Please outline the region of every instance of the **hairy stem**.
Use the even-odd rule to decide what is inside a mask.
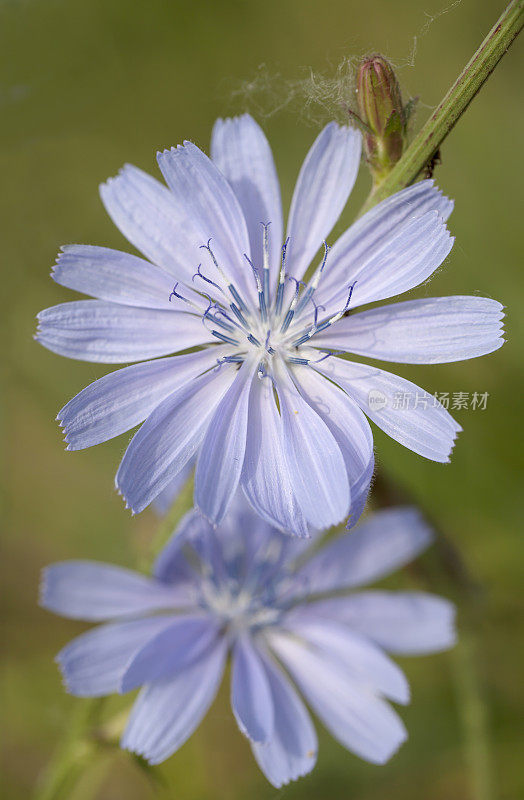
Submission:
[[[438,150],[440,146],[495,68],[521,30],[524,24],[524,0],[511,1],[438,106],[392,170],[382,181],[373,188],[360,213],[364,213],[377,203],[414,182]]]

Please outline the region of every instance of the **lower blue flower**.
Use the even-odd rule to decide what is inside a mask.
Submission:
[[[205,715],[219,687],[228,655],[232,658],[231,705],[240,730],[249,739],[256,760],[269,781],[277,788],[311,771],[317,759],[317,738],[309,713],[297,690],[336,739],[363,759],[380,764],[387,761],[407,737],[403,723],[387,701],[407,704],[410,692],[404,674],[386,653],[419,654],[448,649],[454,642],[454,608],[447,600],[425,593],[375,590],[347,592],[403,566],[429,545],[433,534],[415,509],[396,508],[372,514],[352,535],[342,535],[320,546],[320,534],[309,540],[293,539],[268,526],[239,496],[221,526],[214,530],[196,510],[187,514],[158,558],[151,578],[114,565],[85,561],[71,561],[50,565],[43,574],[41,605],[64,616],[105,623],[72,640],[57,656],[67,690],[82,697],[123,693],[141,687],[120,744],[156,765],[174,753],[190,737]]]

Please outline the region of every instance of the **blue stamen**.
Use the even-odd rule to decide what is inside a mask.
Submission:
[[[289,357],[288,360],[291,364],[292,363],[303,365],[308,365],[310,360],[306,359],[297,357]]]
[[[225,356],[220,360],[223,364],[223,362],[230,363],[243,363],[244,359],[242,356],[238,355],[230,355],[232,356],[227,355],[229,356]]]
[[[342,318],[349,308],[353,291],[357,281],[349,286],[349,294],[343,309],[333,316],[319,325],[314,324],[312,327],[297,340],[293,342],[293,346],[297,347],[312,338],[313,336],[329,327]]]
[[[263,291],[266,299],[268,302],[270,298],[269,277],[270,279],[269,270],[270,265],[269,262],[269,227],[271,223],[261,223],[264,229],[263,240],[263,251],[264,255],[263,272]]]
[[[313,363],[320,363],[324,360],[334,355],[334,351],[325,351],[321,358],[315,360]]]
[[[179,284],[178,280],[175,284],[171,293],[169,296],[169,302],[171,302],[171,298],[174,297],[180,299],[185,302],[188,302],[188,300],[178,293],[177,292],[176,290]]]
[[[275,309],[276,315],[280,315],[282,308],[285,279],[285,265],[287,248],[289,241],[289,237],[287,237],[281,249],[281,267],[277,291]]]
[[[231,332],[235,332],[235,329],[239,329],[240,327],[235,320],[234,320],[228,315],[226,310],[221,306],[217,304],[214,304],[215,314],[212,318],[220,325]],[[217,319],[217,315],[222,315],[228,321],[227,323],[221,320]]]
[[[267,307],[264,289],[260,280],[259,271],[254,265],[253,263],[246,253],[243,254],[245,258],[251,267],[255,278],[258,295],[259,305],[262,320],[265,321],[267,320]]]
[[[233,312],[241,324],[246,328],[248,327],[248,324],[244,316],[238,307],[234,304],[230,304],[230,308]]]
[[[245,313],[249,313],[246,305],[236,289],[233,284],[229,284],[228,289],[241,310]]]
[[[295,313],[295,309],[301,284],[304,285],[303,282],[297,279],[293,276],[287,276],[288,280],[293,280],[296,284],[295,295],[291,302],[291,303],[281,328],[281,332],[285,333],[287,330]]]
[[[224,342],[238,346],[239,346],[239,342],[231,337],[229,337],[215,330],[212,330],[211,333],[213,335],[217,338]]]
[[[321,266],[313,278],[309,286],[300,300],[297,306],[296,313],[298,314],[305,306],[311,298],[318,287],[319,283],[327,261],[327,258],[330,248],[326,241],[324,241],[324,254]]]
[[[261,347],[261,343],[259,341],[254,335],[250,333],[247,337],[248,341],[254,345],[258,347]]]
[[[217,288],[220,291],[222,291],[219,285],[213,281],[202,274],[200,270],[201,270],[201,264],[199,264],[197,268],[197,272],[192,276],[192,281],[193,283],[196,277],[200,277],[201,279]]]

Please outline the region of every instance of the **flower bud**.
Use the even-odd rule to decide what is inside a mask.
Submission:
[[[357,98],[361,120],[366,128],[364,139],[366,154],[375,182],[379,182],[392,168],[401,157],[405,141],[407,119],[401,96],[400,87],[392,67],[380,54],[362,60],[357,73]]]

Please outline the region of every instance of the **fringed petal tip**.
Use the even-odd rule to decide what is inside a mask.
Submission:
[[[159,163],[165,157],[176,155],[184,151],[187,145],[195,146],[191,142],[187,141],[183,141],[185,142],[181,145],[172,146],[161,151],[157,151],[156,157]]]
[[[115,478],[114,487],[116,492],[123,501],[125,510],[130,510],[132,516],[136,516],[135,515],[140,512],[135,511],[130,503],[119,486]]]

